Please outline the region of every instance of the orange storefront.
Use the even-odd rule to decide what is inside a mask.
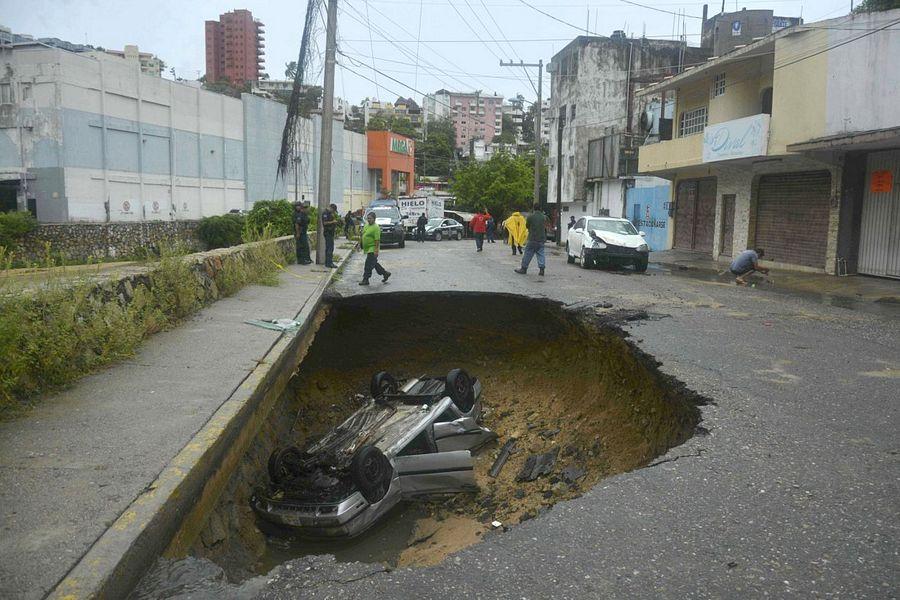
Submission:
[[[367,131],[368,168],[375,171],[377,190],[380,194],[385,190],[395,195],[410,195],[414,189],[414,147],[415,143],[413,139],[387,131]]]

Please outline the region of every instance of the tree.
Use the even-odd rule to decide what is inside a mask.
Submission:
[[[435,176],[445,178],[449,178],[454,161],[456,136],[455,126],[450,118],[443,118],[437,120],[429,121],[427,129],[428,133],[426,138],[417,143],[415,155],[415,171],[422,176]]]
[[[503,115],[502,120],[501,133],[493,138],[493,143],[512,144],[516,143],[516,127],[511,115]]]
[[[465,210],[473,211],[486,209],[499,221],[515,210],[525,210],[531,206],[533,187],[533,157],[530,161],[528,156],[514,156],[502,151],[495,154],[486,162],[469,161],[455,173],[451,188],[457,199],[457,206]]]
[[[297,71],[297,61],[291,61],[286,63],[285,64],[285,78],[291,80],[295,79]]]
[[[203,84],[203,89],[231,96],[240,99],[241,93],[250,93],[250,86],[249,82],[245,82],[237,84],[231,82],[227,77],[215,82],[209,82],[204,74],[200,79]]]
[[[395,115],[385,116],[381,114],[377,114],[370,118],[367,128],[370,131],[389,131],[412,138],[416,138],[417,132],[409,118],[403,117],[399,117]]]
[[[535,140],[535,110],[536,104],[533,102],[525,112],[523,117],[522,134],[522,140],[524,143],[533,144]]]
[[[864,0],[852,11],[855,13],[860,13],[884,11],[894,9],[900,8],[900,0]]]

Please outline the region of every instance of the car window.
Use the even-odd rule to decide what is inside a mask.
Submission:
[[[451,226],[452,224],[452,222],[448,220],[445,220],[443,224],[445,225],[443,226]]]
[[[596,219],[591,219],[588,224],[588,229],[596,230],[626,235],[638,235],[637,231],[631,223],[627,221]]]
[[[450,422],[456,420],[457,416],[453,411],[448,408],[442,414],[438,416],[435,422]]]
[[[374,212],[377,218],[381,218],[400,219],[400,214],[399,210],[395,207],[389,206],[375,206],[370,208],[372,212]]]
[[[424,430],[415,437],[403,448],[399,454],[399,456],[406,456],[426,454],[433,452],[431,442],[427,434],[427,430]]]
[[[584,229],[585,225],[585,220],[584,218],[580,218],[576,223],[574,226],[575,229]]]
[[[435,226],[440,226],[442,222],[443,221],[439,218],[432,218],[428,220],[428,225]]]

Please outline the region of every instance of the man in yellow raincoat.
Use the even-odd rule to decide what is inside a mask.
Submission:
[[[509,239],[509,243],[512,249],[512,254],[516,256],[517,250],[520,255],[523,251],[523,245],[527,242],[528,232],[525,222],[525,218],[517,210],[509,216],[505,222],[505,227],[508,233]]]

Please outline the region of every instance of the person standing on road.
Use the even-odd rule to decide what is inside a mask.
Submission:
[[[310,248],[308,236],[308,229],[310,221],[307,204],[299,202],[295,204],[294,225],[294,232],[297,264],[306,265],[313,263],[310,257]]]
[[[574,216],[570,216],[570,220],[568,224],[568,228],[570,231],[575,224],[576,222],[576,220]]]
[[[416,238],[417,242],[425,242],[425,230],[428,219],[424,213],[419,216],[417,220]]]
[[[755,270],[765,274],[769,274],[769,269],[764,267],[759,266],[758,261],[764,254],[764,250],[761,248],[754,249],[749,249],[742,252],[734,259],[730,266],[731,273],[735,275],[737,285],[743,286],[747,285],[746,276],[752,274]]]
[[[544,245],[546,241],[546,232],[545,228],[547,220],[545,215],[540,210],[539,205],[535,204],[533,212],[529,216],[526,222],[526,226],[528,230],[528,240],[526,244],[521,266],[519,269],[515,269],[515,272],[523,275],[527,273],[528,266],[536,253],[539,269],[539,275],[543,277],[545,269],[545,262]]]
[[[487,220],[486,215],[486,209],[483,213],[476,213],[471,220],[471,226],[475,237],[477,252],[482,252],[483,248],[484,238],[486,230],[486,224]]]
[[[382,282],[386,283],[391,275],[391,273],[383,268],[378,262],[378,258],[380,246],[381,228],[375,224],[376,217],[374,212],[369,212],[366,216],[366,224],[362,230],[361,241],[362,249],[366,256],[363,278],[358,284],[362,286],[367,286],[373,270],[382,276]]]
[[[495,236],[496,224],[494,218],[490,214],[486,212],[487,221],[486,222],[486,231],[487,241],[492,244],[495,243]]]
[[[338,268],[333,262],[334,246],[334,239],[336,230],[338,223],[338,217],[337,206],[330,203],[329,208],[322,212],[323,235],[325,243],[325,266],[329,268]]]
[[[525,219],[520,212],[514,211],[505,222],[506,229],[508,233],[508,238],[514,257],[518,253],[523,254],[523,246],[526,242],[528,232]]]

